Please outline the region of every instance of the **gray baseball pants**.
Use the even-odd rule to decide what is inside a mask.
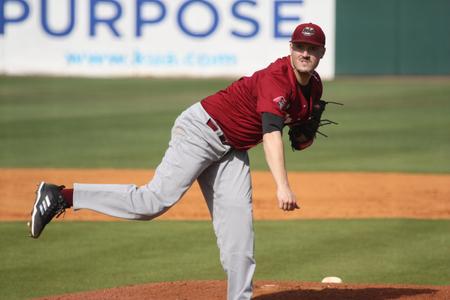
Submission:
[[[255,268],[254,254],[254,239],[252,209],[252,190],[248,156],[246,151],[236,150],[222,143],[219,137],[222,133],[219,127],[216,132],[206,124],[210,118],[200,103],[196,103],[182,113],[175,121],[169,146],[151,181],[143,186],[115,184],[74,184],[73,208],[77,210],[82,209],[89,209],[120,218],[139,220],[150,220],[162,214],[177,203],[194,181],[198,181],[210,212],[220,252],[220,259],[228,280],[228,300],[252,299],[252,280]]]

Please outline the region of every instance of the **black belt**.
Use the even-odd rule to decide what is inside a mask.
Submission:
[[[219,129],[214,123],[211,119],[208,119],[207,123],[206,123],[213,131],[217,133],[219,130]],[[221,142],[225,145],[229,145],[229,144],[226,138],[223,133],[219,133],[221,134],[217,134]]]

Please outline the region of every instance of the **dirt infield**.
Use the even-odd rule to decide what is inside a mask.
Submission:
[[[256,220],[271,219],[285,220],[291,219],[364,218],[395,218],[450,219],[450,175],[435,175],[380,173],[293,173],[289,174],[291,184],[299,199],[301,210],[287,213],[278,209],[275,197],[275,188],[270,174],[266,172],[254,172],[252,176],[254,191],[254,216]],[[92,170],[34,169],[0,169],[0,188],[2,192],[0,199],[0,220],[27,220],[33,203],[35,186],[42,180],[71,186],[72,182],[95,183],[134,183],[138,185],[145,184],[153,175],[153,171],[131,170]],[[254,300],[271,300],[318,299],[322,300],[359,299],[381,300],[386,299],[450,299],[450,287],[398,285],[350,285],[345,283],[336,285],[316,283],[291,282],[257,281],[255,285]],[[175,282],[154,283],[49,297],[40,299],[112,299],[211,300],[226,299],[226,281],[183,281]],[[194,184],[182,200],[159,219],[192,220],[205,220],[210,218],[198,185]],[[116,220],[90,211],[69,212],[65,214],[64,220]]]
[[[414,300],[437,299],[450,299],[450,287],[398,285],[356,285],[288,282],[265,281],[257,281],[254,285],[254,300],[370,300],[403,299]],[[132,300],[148,299],[169,300],[221,300],[226,299],[226,281],[182,281],[178,282],[156,283],[95,291],[43,298],[39,300],[76,300],[80,299],[87,300],[107,300],[111,299]]]
[[[254,216],[256,220],[269,219],[276,220],[326,218],[379,218],[392,217],[438,219],[450,219],[450,175],[436,175],[381,173],[290,173],[289,177],[293,190],[298,196],[301,209],[294,212],[284,212],[278,209],[275,197],[275,187],[269,172],[253,172],[252,177],[254,205]],[[34,169],[0,169],[0,188],[2,192],[0,199],[0,220],[27,220],[34,200],[34,192],[38,183],[42,180],[71,186],[73,182],[90,183],[133,183],[143,186],[153,175],[153,171],[137,170],[128,170]],[[198,185],[194,184],[179,203],[159,219],[209,220],[209,214]],[[114,220],[114,218],[105,216],[89,211],[80,211],[75,213],[68,211],[63,219],[70,220]]]

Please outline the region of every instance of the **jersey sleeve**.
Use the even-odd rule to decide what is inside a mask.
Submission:
[[[262,118],[262,124],[263,134],[268,133],[275,131],[279,131],[282,132],[284,125],[284,118],[280,116],[272,114],[273,113],[263,112],[262,115],[261,120]]]
[[[290,104],[289,90],[287,88],[283,88],[283,83],[279,81],[276,77],[269,76],[265,76],[258,80],[256,85],[257,99],[257,106],[256,108],[258,113],[262,113],[266,112],[282,117],[286,116],[286,110],[289,108]]]

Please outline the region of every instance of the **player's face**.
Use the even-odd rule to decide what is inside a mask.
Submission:
[[[303,73],[310,73],[315,70],[318,65],[320,60],[323,56],[325,52],[325,47],[304,43],[290,43],[291,57],[292,62],[293,66],[298,72]]]

